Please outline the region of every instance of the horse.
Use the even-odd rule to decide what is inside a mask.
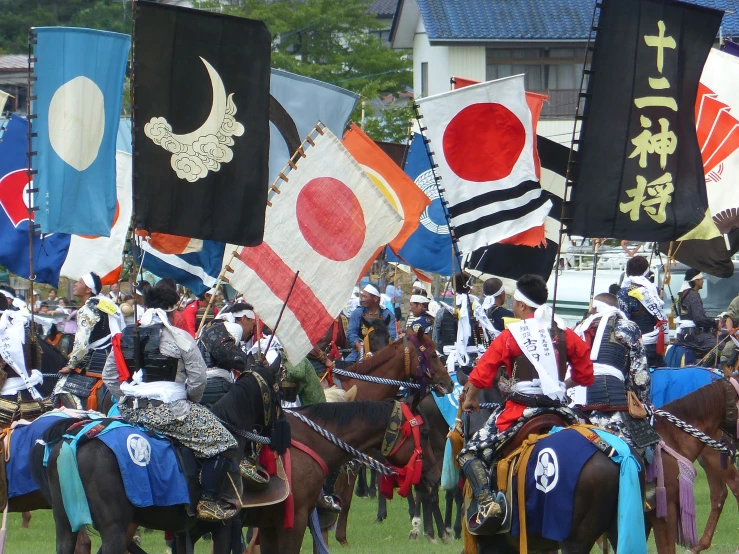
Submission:
[[[560,550],[565,554],[588,554],[601,536],[607,535],[616,550],[618,532],[617,525],[620,467],[600,450],[597,450],[583,466],[574,489],[572,519],[569,535],[561,542],[552,541],[537,535],[528,535],[528,552],[532,554],[542,554]],[[519,552],[519,538],[507,533],[487,536],[476,536],[478,554],[513,554]],[[644,469],[642,466],[639,476],[642,499],[644,492]],[[636,456],[634,449],[631,453]]]
[[[347,371],[373,377],[379,377],[396,381],[404,381],[417,376],[419,365],[418,356],[410,355],[413,350],[419,355],[418,350],[411,342],[401,338],[377,353],[348,368]],[[426,349],[430,366],[425,374],[428,379],[428,387],[443,394],[450,394],[453,389],[453,383],[439,357],[434,343],[429,336],[419,330],[414,337]],[[355,401],[366,400],[380,400],[396,397],[399,386],[371,382],[359,379],[342,377],[341,384],[345,391],[354,386],[358,387]],[[354,485],[355,475],[346,473],[337,480],[335,491],[340,498],[342,508],[336,527],[336,540],[343,545],[347,545],[346,531],[348,516],[350,510]]]
[[[78,446],[77,457],[79,472],[87,498],[94,527],[100,532],[102,541],[102,554],[123,553],[130,542],[133,529],[137,526],[163,530],[184,529],[190,521],[187,512],[187,506],[152,507],[136,508],[128,500],[115,455],[102,441],[92,440]],[[241,377],[223,398],[211,408],[213,413],[232,427],[250,431],[257,425],[265,427],[265,409],[259,384],[250,372]],[[77,533],[72,531],[62,500],[57,463],[61,445],[56,443],[50,455],[46,473],[40,472],[39,484],[50,500],[56,525],[58,554],[65,554],[73,551]],[[259,373],[271,389],[277,377],[270,369],[255,368],[253,373]],[[59,441],[64,431],[50,429],[43,439],[48,445]],[[237,441],[242,445],[244,439],[236,435]],[[114,497],[117,502],[109,502]],[[233,409],[237,406],[244,409]]]
[[[665,405],[662,409],[689,424],[708,436],[717,439],[724,433],[736,438],[738,392],[728,379],[717,379],[712,383]],[[706,452],[704,443],[670,423],[664,416],[656,415],[654,427],[666,445],[676,451],[691,463],[704,454],[704,461],[711,488],[712,503],[721,496],[719,491],[724,488],[724,482],[729,481],[733,486],[737,479],[736,470],[721,470],[720,458],[716,454]],[[666,493],[666,518],[657,517],[655,510],[650,511],[648,515],[648,524],[654,531],[656,545],[660,554],[674,553],[676,549],[680,496],[678,476],[680,472],[677,460],[663,452],[662,458],[663,463]],[[699,551],[709,543],[715,528],[720,510],[713,509],[704,533],[705,542],[694,551]],[[694,521],[685,523],[694,525]]]
[[[298,554],[300,550],[308,520],[320,495],[323,482],[327,474],[350,461],[354,456],[325,439],[289,412],[287,418],[290,423],[293,445],[290,449],[294,503],[294,520],[292,529],[284,529],[284,508],[282,504],[243,510],[241,516],[244,525],[259,527],[259,541],[262,554]],[[381,447],[392,420],[392,414],[396,404],[392,401],[376,402],[355,401],[347,403],[322,403],[296,409],[297,413],[315,422],[321,427],[361,452],[367,452]],[[421,414],[420,448],[422,452],[423,468],[419,485],[425,488],[440,478],[440,466],[435,455],[428,423]],[[226,554],[225,545],[230,543],[230,532],[228,526],[198,521],[190,531],[190,536],[193,541],[209,531],[213,536],[214,554]],[[386,460],[397,467],[403,467],[408,463],[416,447],[412,440],[407,440]],[[179,536],[176,553],[185,552],[183,539]],[[307,446],[313,454],[303,447],[296,447],[297,443]]]

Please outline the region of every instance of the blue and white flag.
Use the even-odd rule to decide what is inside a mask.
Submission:
[[[269,166],[270,184],[274,181],[283,170],[289,159],[314,127],[320,120],[336,137],[341,137],[348,120],[359,98],[357,94],[333,85],[280,70],[272,69],[270,85],[270,153]]]
[[[447,276],[453,274],[452,255],[452,242],[440,197],[435,182],[428,155],[421,134],[414,133],[412,142],[409,148],[404,172],[419,186],[432,202],[421,215],[420,224],[417,229],[409,238],[398,253],[400,259],[413,268]]]
[[[33,93],[37,96],[33,109],[38,118],[33,121],[33,150],[37,152],[31,164],[37,172],[34,183],[39,190],[35,201],[40,210],[35,214],[42,233],[65,233],[108,237],[110,233],[116,210],[116,142],[122,101],[124,77],[131,37],[121,34],[80,28],[36,27],[37,43],[34,49],[36,82]]]
[[[161,250],[157,249],[147,242],[142,242],[143,258],[142,267],[161,278],[169,277],[198,295],[215,286],[221,271],[226,243],[206,240],[190,239],[187,243],[180,247],[164,243],[157,244]]]

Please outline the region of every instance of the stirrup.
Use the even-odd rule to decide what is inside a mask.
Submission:
[[[505,497],[500,491],[495,498],[484,504],[478,506],[478,510],[470,519],[468,523],[468,528],[471,534],[476,535],[492,535],[500,532],[509,511]]]
[[[239,513],[239,509],[236,508],[225,502],[217,500],[199,500],[197,507],[197,518],[208,521],[221,521],[231,519]]]
[[[335,495],[326,495],[321,495],[316,505],[316,507],[319,511],[323,511],[333,513],[341,513],[341,507],[340,503]]]
[[[254,459],[248,457],[244,457],[239,464],[239,470],[244,482],[244,488],[250,492],[259,492],[265,490],[269,483],[270,477],[266,470],[259,465]]]

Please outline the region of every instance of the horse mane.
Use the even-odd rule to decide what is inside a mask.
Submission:
[[[394,400],[384,401],[364,401],[319,403],[299,408],[296,410],[306,417],[328,423],[334,424],[338,427],[343,427],[352,424],[363,424],[367,426],[376,426],[379,421],[387,421],[394,406]]]
[[[399,339],[371,356],[366,356],[362,361],[355,363],[352,370],[351,366],[346,369],[365,374],[366,374],[375,369],[389,360],[396,355],[396,348],[393,348],[403,339]]]
[[[716,380],[708,385],[704,386],[690,394],[675,400],[662,407],[662,410],[666,411],[685,421],[703,421],[715,415],[716,405],[721,406],[721,410],[725,410],[726,400],[726,390],[722,380]]]

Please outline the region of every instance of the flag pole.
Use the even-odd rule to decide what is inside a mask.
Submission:
[[[587,94],[582,92],[586,77],[592,74],[591,70],[587,69],[588,53],[594,50],[593,44],[595,39],[594,35],[598,30],[596,22],[601,4],[595,1],[592,15],[590,29],[585,51],[577,104],[571,137],[565,181],[565,187],[563,195],[561,211],[557,252],[555,263],[555,276],[552,306],[552,324],[554,324],[560,270],[559,268],[563,239],[565,232],[564,225],[566,220],[570,220],[568,209],[573,184],[573,167],[576,163],[574,146],[576,142],[578,120],[583,122],[584,116],[580,114]]]
[[[38,211],[38,207],[33,205],[33,194],[37,193],[39,189],[32,185],[34,175],[38,172],[32,168],[32,158],[37,154],[32,149],[32,140],[34,136],[31,122],[38,116],[32,113],[32,84],[38,79],[33,73],[33,63],[37,61],[33,56],[33,46],[37,43],[35,30],[31,26],[28,37],[28,70],[27,93],[27,186],[27,195],[29,258],[29,286],[30,320],[32,368],[41,360],[37,360],[37,342],[34,309],[34,285],[35,281],[33,240],[37,226],[33,213]]]
[[[265,357],[270,348],[272,341],[276,334],[277,329],[281,320],[285,309],[288,303],[293,291],[299,275],[299,269],[295,274],[289,290],[287,294],[284,302],[282,306],[276,322],[269,340],[265,349]]]
[[[213,294],[212,294],[207,306],[201,319],[196,334],[196,338],[198,338],[203,328],[208,314],[220,289],[223,282],[228,283],[228,279],[225,274],[228,272],[234,272],[230,265],[238,254],[237,250],[234,249],[228,262],[221,271],[215,285]]]

